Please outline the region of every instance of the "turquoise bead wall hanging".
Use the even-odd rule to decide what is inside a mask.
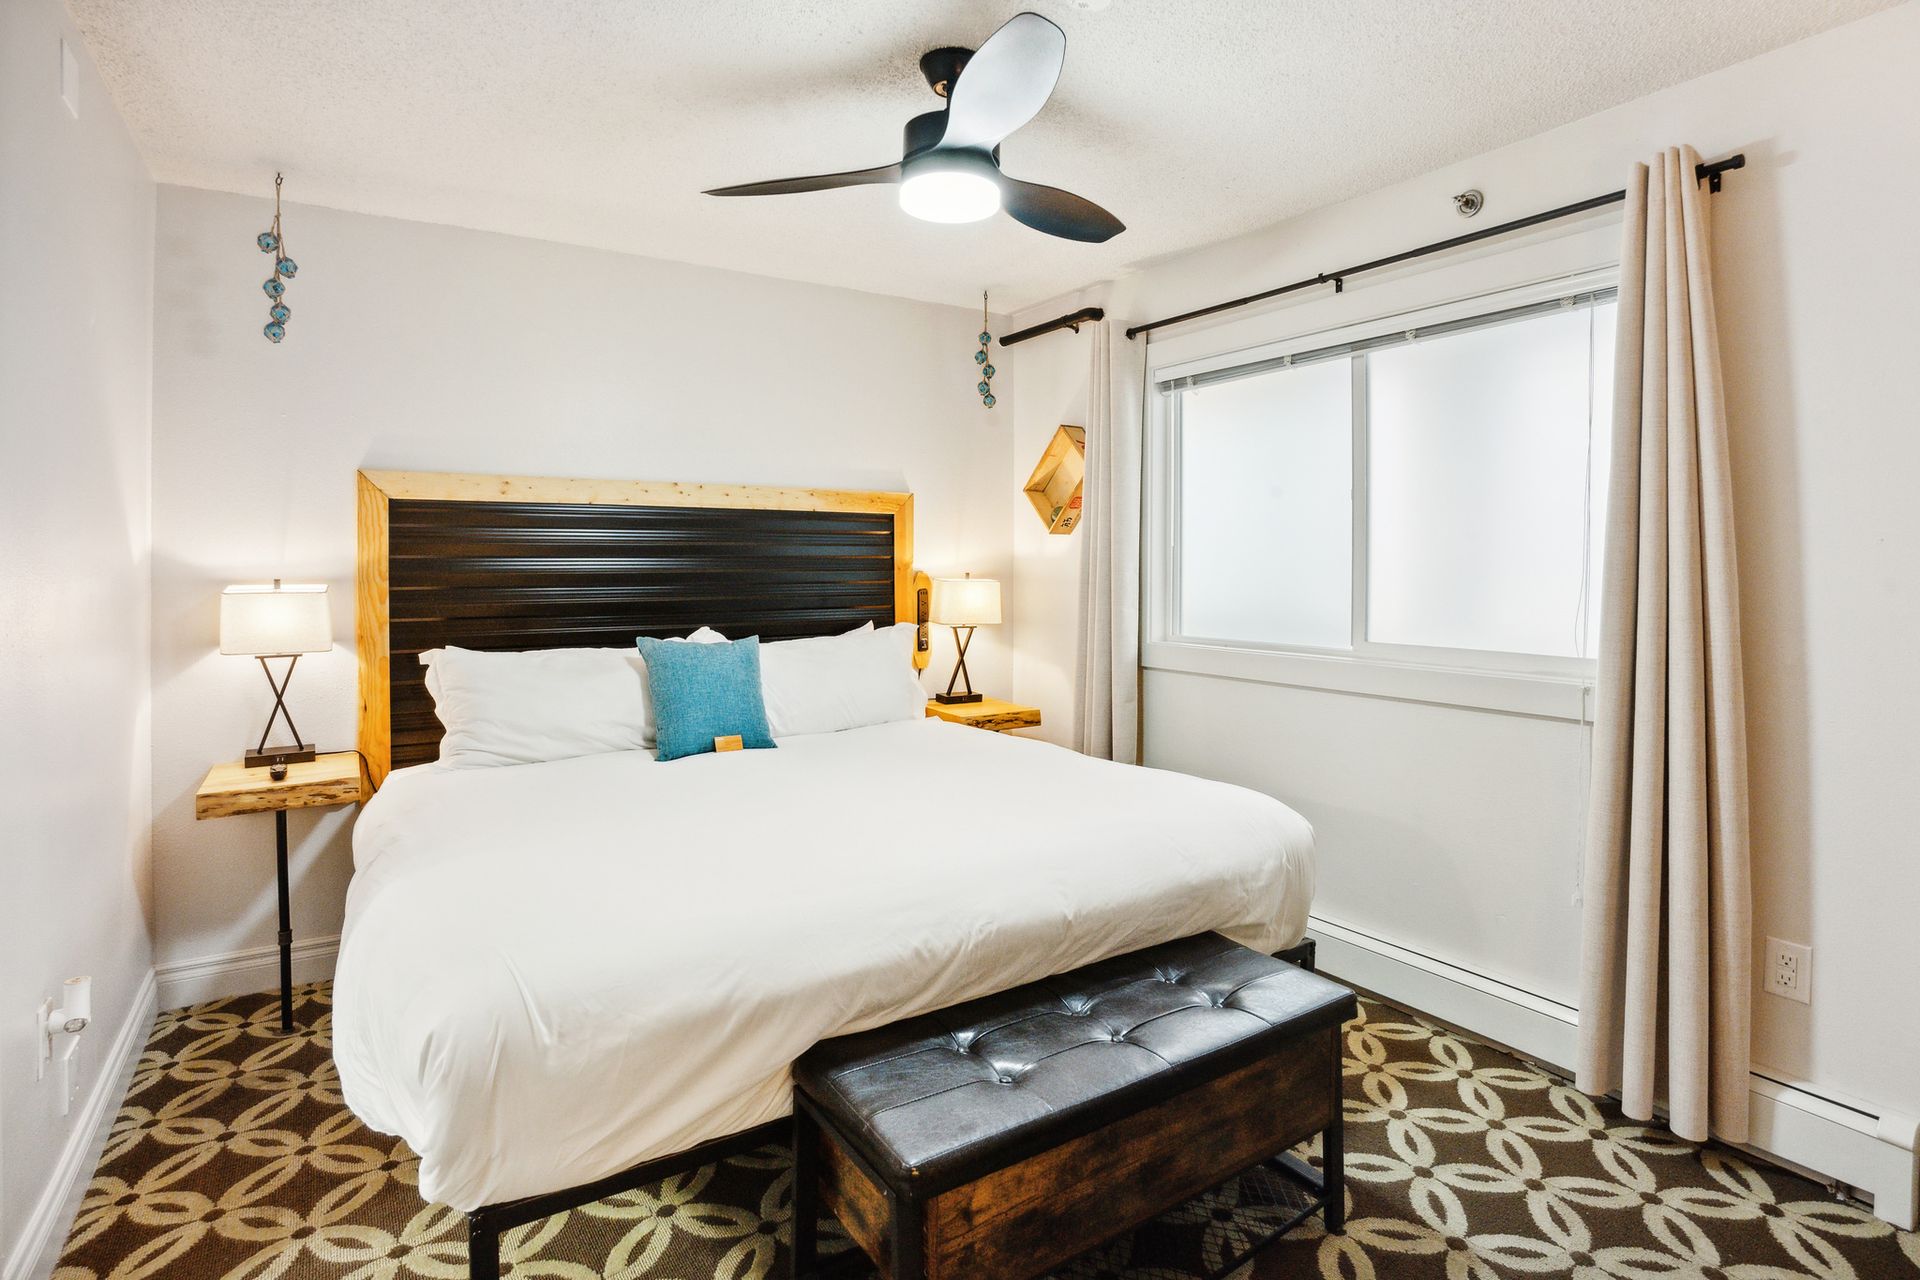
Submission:
[[[975,387],[981,398],[983,406],[990,409],[996,405],[996,398],[993,393],[991,381],[997,371],[990,362],[989,345],[993,338],[988,326],[988,295],[983,290],[983,326],[977,337],[981,348],[974,353],[974,360],[981,378]]]
[[[284,175],[275,173],[275,210],[271,228],[258,234],[255,243],[260,252],[274,255],[274,274],[261,284],[263,292],[272,303],[269,309],[269,320],[262,330],[263,336],[273,343],[280,343],[285,337],[285,326],[291,315],[290,307],[282,300],[286,292],[286,282],[297,276],[298,264],[286,254],[282,227],[280,197]]]

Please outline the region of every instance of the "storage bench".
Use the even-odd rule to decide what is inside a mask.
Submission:
[[[1208,934],[1153,947],[909,1021],[820,1043],[795,1063],[794,1276],[811,1276],[817,1267],[816,1224],[823,1203],[889,1280],[1027,1280],[1265,1161],[1309,1186],[1314,1198],[1283,1230],[1319,1210],[1334,1233],[1343,1226],[1340,1034],[1357,1003],[1351,991],[1294,965]],[[1317,1132],[1324,1136],[1320,1171],[1285,1153]]]

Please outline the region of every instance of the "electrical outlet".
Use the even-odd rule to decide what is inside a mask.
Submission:
[[[1788,999],[1810,1004],[1811,984],[1811,947],[1768,937],[1766,954],[1765,990]]]

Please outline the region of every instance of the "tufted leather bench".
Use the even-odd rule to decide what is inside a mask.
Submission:
[[[1351,991],[1292,964],[1208,934],[1153,947],[909,1021],[820,1043],[795,1063],[795,1277],[815,1273],[817,1211],[823,1202],[890,1280],[1026,1280],[1264,1161],[1310,1186],[1315,1197],[1286,1227],[1321,1208],[1333,1233],[1342,1229],[1343,1203],[1339,1036],[1357,1004]],[[1285,1151],[1317,1132],[1324,1134],[1322,1169],[1317,1172]]]

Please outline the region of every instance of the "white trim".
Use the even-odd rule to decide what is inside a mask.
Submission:
[[[1368,644],[1371,582],[1371,536],[1370,431],[1371,389],[1368,357],[1363,353],[1349,361],[1350,437],[1349,485],[1350,505],[1349,547],[1349,577],[1350,588],[1348,653],[1359,656]],[[1179,463],[1170,460],[1170,466],[1177,476]],[[1167,636],[1169,642],[1188,637]]]
[[[1757,1064],[1750,1078],[1750,1141],[1743,1148],[1853,1188],[1872,1200],[1875,1215],[1906,1231],[1920,1225],[1920,1119],[1874,1106]],[[1527,1058],[1565,1071],[1576,1056],[1578,1010],[1566,1005],[1314,915],[1306,932],[1318,942],[1318,965],[1325,972],[1509,1048]]]
[[[1557,298],[1614,288],[1618,282],[1618,268],[1616,264],[1489,289],[1410,309],[1381,311],[1361,320],[1336,325],[1305,328],[1281,337],[1251,345],[1153,366],[1149,374],[1148,391],[1158,391],[1162,382],[1232,368],[1303,352],[1476,317],[1484,313],[1551,301]]]
[[[1310,916],[1307,934],[1317,941],[1317,966],[1328,973],[1519,1052],[1526,1057],[1564,1070],[1574,1059],[1578,1016],[1574,1008],[1317,916]]]
[[[170,962],[157,966],[159,1008],[173,1009],[210,1000],[279,989],[278,946],[267,945],[211,956]],[[293,977],[296,984],[332,979],[340,939],[338,934],[295,941],[292,947]]]
[[[1311,653],[1227,644],[1153,639],[1143,646],[1142,665],[1148,668],[1379,697],[1575,721],[1585,718],[1585,691],[1592,682],[1585,679],[1488,671],[1390,661],[1351,655]]]
[[[43,1280],[53,1272],[82,1199],[101,1156],[140,1055],[153,1028],[157,1009],[155,972],[148,969],[136,991],[131,1006],[104,1058],[84,1105],[71,1126],[65,1144],[0,1276],[7,1280]]]

